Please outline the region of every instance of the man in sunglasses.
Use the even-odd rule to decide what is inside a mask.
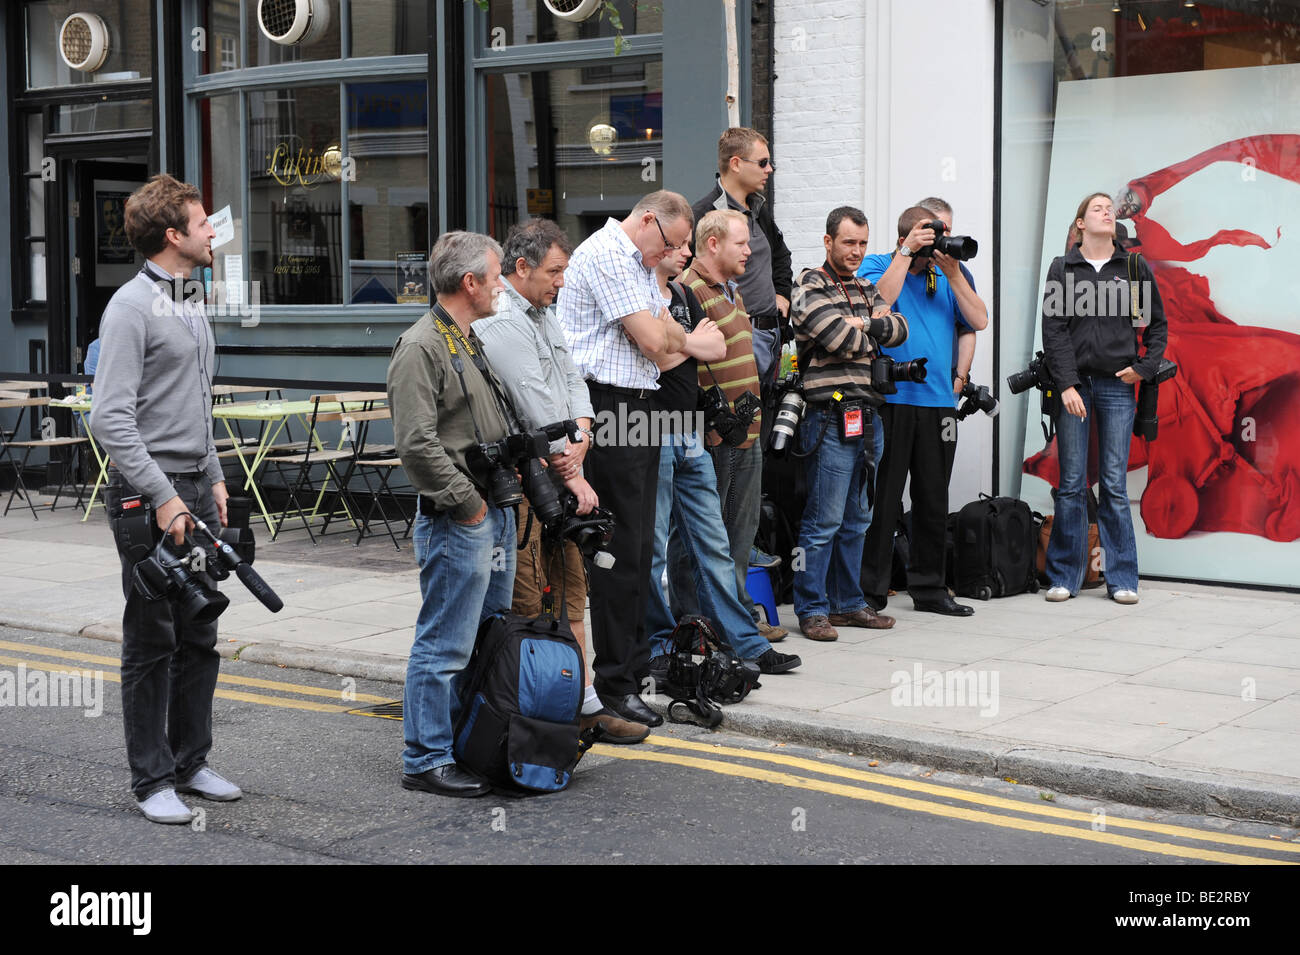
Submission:
[[[744,215],[748,226],[750,255],[744,272],[736,279],[753,328],[752,347],[759,380],[759,393],[766,409],[771,409],[772,390],[779,373],[781,342],[793,338],[788,319],[792,283],[791,256],[763,193],[774,167],[766,139],[753,128],[731,127],[718,140],[718,172],[714,189],[694,204],[692,208],[697,223],[710,211],[732,209]],[[719,487],[729,486],[735,499],[727,512],[753,513],[755,525],[761,501],[762,469],[761,454],[746,461],[753,469],[731,474],[719,469]],[[741,601],[747,606],[762,635],[774,642],[786,636],[785,629],[765,623],[743,585],[748,571],[750,542],[744,542],[743,564],[738,562]],[[759,446],[765,446],[772,416],[765,413]]]

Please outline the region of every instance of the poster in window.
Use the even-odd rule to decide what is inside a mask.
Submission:
[[[400,252],[396,254],[397,270],[397,304],[429,304],[427,253],[419,251],[413,252]]]
[[[1300,579],[1300,306],[1300,134],[1300,66],[1280,65],[1061,83],[1055,124],[1039,289],[1052,259],[1063,254],[1076,207],[1091,191],[1110,191],[1131,249],[1141,252],[1153,271],[1168,323],[1166,356],[1179,364],[1178,376],[1160,386],[1157,440],[1131,439],[1127,486],[1142,575],[1291,587]],[[1037,393],[1031,392],[1024,447],[1022,497],[1034,508],[1049,512],[1059,472],[1054,441],[1046,443],[1039,427]],[[1035,347],[1041,349],[1041,323],[1036,315]],[[1096,459],[1091,460],[1089,480],[1095,480]]]
[[[131,193],[127,192],[97,190],[95,194],[97,264],[102,265],[132,264],[135,259],[135,252],[127,238],[124,226],[124,206]]]

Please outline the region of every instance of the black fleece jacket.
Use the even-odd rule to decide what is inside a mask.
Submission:
[[[1150,380],[1158,368],[1167,340],[1167,325],[1162,302],[1153,274],[1144,259],[1138,258],[1139,309],[1142,316],[1135,322],[1130,310],[1127,252],[1115,245],[1111,257],[1098,272],[1082,255],[1078,246],[1050,263],[1045,285],[1042,315],[1042,338],[1049,368],[1059,392],[1079,385],[1083,375],[1112,375],[1130,365],[1144,380]],[[1139,359],[1139,340],[1147,349]]]

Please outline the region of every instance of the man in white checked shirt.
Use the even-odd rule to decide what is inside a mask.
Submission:
[[[678,193],[660,190],[643,198],[622,222],[611,219],[573,252],[557,304],[557,317],[565,333],[576,365],[587,381],[596,418],[620,423],[615,441],[603,440],[611,429],[598,429],[599,439],[586,458],[587,479],[603,505],[615,512],[616,526],[609,551],[616,560],[611,568],[589,567],[594,686],[603,704],[623,718],[656,727],[663,722],[639,697],[640,681],[649,671],[649,644],[645,626],[649,588],[658,584],[649,579],[654,536],[659,450],[651,422],[658,377],[656,359],[683,349],[685,332],[665,313],[654,270],[665,254],[689,241],[694,220],[689,203]]]

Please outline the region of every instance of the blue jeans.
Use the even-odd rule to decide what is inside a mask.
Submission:
[[[825,425],[825,433],[819,449],[806,459],[808,494],[800,527],[799,540],[803,561],[802,570],[796,565],[794,580],[794,609],[799,620],[818,615],[849,614],[868,606],[861,589],[862,555],[866,532],[871,522],[874,473],[883,453],[884,433],[878,413],[871,413],[870,444],[867,436],[841,441],[834,411],[810,406],[801,424],[801,447],[813,448]]]
[[[423,598],[407,669],[403,711],[405,746],[403,754],[404,771],[412,775],[453,763],[453,727],[459,711],[458,679],[468,665],[481,621],[495,612],[510,611],[515,573],[515,512],[489,506],[483,521],[473,526],[460,525],[444,513],[431,517],[420,514],[415,520],[413,536]]]
[[[1065,587],[1073,595],[1080,590],[1090,560],[1101,559],[1108,592],[1124,589],[1136,591],[1138,583],[1136,546],[1126,483],[1130,442],[1136,402],[1133,386],[1113,377],[1084,376],[1078,390],[1089,414],[1084,420],[1061,411],[1056,422],[1061,477],[1055,504],[1055,516],[1046,556],[1046,573],[1051,585]],[[1100,498],[1097,512],[1102,555],[1088,554],[1087,479],[1090,422],[1095,414],[1098,434]]]
[[[718,497],[713,460],[700,446],[698,434],[673,435],[660,451],[654,551],[651,567],[651,591],[647,608],[647,633],[651,635],[651,657],[668,653],[675,619],[660,584],[667,562],[667,551],[671,533],[693,574],[688,585],[696,596],[700,613],[712,620],[742,660],[755,660],[771,646],[758,633],[753,619],[741,602],[735,585],[735,567]]]
[[[756,441],[748,448],[742,449],[721,445],[709,448],[716,480],[716,496],[720,504],[723,525],[733,563],[737,596],[755,624],[759,619],[759,611],[746,590],[750,555],[759,526],[761,504],[762,458],[760,443]],[[692,573],[690,563],[683,549],[675,543],[670,543],[669,560],[674,606],[680,614],[708,614],[694,598],[694,593],[688,586]]]

